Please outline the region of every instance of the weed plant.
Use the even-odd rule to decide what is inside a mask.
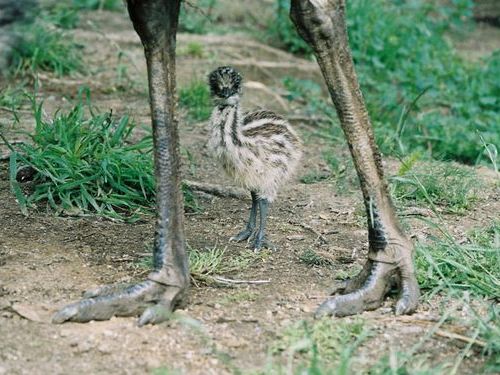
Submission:
[[[471,17],[473,4],[472,0],[455,0],[447,4],[419,1],[402,2],[397,0],[370,1],[366,0],[348,1],[348,31],[357,71],[375,129],[378,143],[383,152],[402,156],[416,150],[438,159],[451,159],[470,164],[488,160],[480,136],[484,137],[485,144],[500,145],[500,52],[494,53],[490,58],[473,63],[463,61],[455,52],[445,37],[446,32],[456,34],[469,26],[462,21]],[[290,51],[310,55],[310,50],[297,34],[288,17],[289,0],[277,0],[278,8],[277,17],[270,29],[270,40],[278,40]],[[327,114],[334,114],[328,109]]]
[[[353,321],[337,321],[330,318],[324,318],[312,324],[304,320],[299,321],[289,326],[280,334],[280,338],[276,341],[271,349],[275,353],[283,352],[287,358],[286,373],[309,374],[349,374],[353,353],[371,334],[369,329],[361,318]],[[268,373],[283,373],[273,367],[271,363],[271,368],[267,369]]]
[[[429,223],[441,233],[440,237],[435,236],[425,243],[419,242],[417,248],[416,264],[419,283],[423,289],[436,293],[444,290],[453,292],[466,290],[473,294],[490,298],[500,298],[500,247],[498,241],[498,233],[500,233],[500,224],[496,222],[489,227],[476,230],[469,235],[468,243],[460,244],[446,231],[440,226]]]
[[[216,246],[211,248],[199,249],[193,248],[188,246],[188,256],[190,272],[191,277],[195,285],[204,284],[212,284],[216,282],[215,276],[225,275],[234,272],[240,272],[245,269],[261,255],[254,253],[245,253],[237,255],[226,256],[226,248],[222,249]],[[147,268],[153,268],[153,258],[149,256],[140,261],[140,266]],[[150,251],[152,248],[152,243],[147,246]]]
[[[12,70],[14,74],[35,74],[39,71],[45,71],[54,72],[58,77],[76,72],[83,72],[83,68],[81,48],[74,41],[72,37],[63,31],[46,22],[42,17],[31,24],[21,25],[17,30],[23,37],[21,41],[14,50],[13,57]]]
[[[192,41],[188,43],[177,51],[177,56],[188,56],[194,58],[200,58],[204,57],[205,53],[203,46],[201,43]]]
[[[79,9],[77,9],[73,6],[64,2],[56,2],[52,4],[49,4],[42,9],[41,16],[48,22],[54,25],[59,28],[64,29],[75,29],[79,22]]]
[[[32,102],[36,124],[34,133],[31,137],[32,144],[20,144],[17,150],[13,152],[10,161],[10,174],[11,186],[24,213],[31,207],[45,203],[57,213],[73,215],[96,214],[115,219],[133,221],[138,219],[142,214],[152,210],[155,188],[153,176],[152,147],[151,137],[147,136],[136,143],[130,140],[134,126],[127,115],[117,119],[110,113],[98,113],[90,106],[89,91],[82,91],[74,107],[69,112],[57,111],[53,119],[46,119],[43,115],[43,103],[32,98]],[[18,172],[27,168],[33,170],[34,174],[27,195],[23,191],[23,187],[17,180]],[[197,203],[189,189],[185,188],[185,205],[187,209],[198,209]]]
[[[71,0],[73,1],[61,2],[54,1],[42,4],[41,15],[46,21],[61,29],[73,29],[79,24],[79,13],[83,10],[104,10],[115,11],[120,9],[124,9],[124,2],[120,0]]]
[[[390,177],[392,195],[397,202],[401,202],[406,205],[425,206],[429,207],[438,206],[442,210],[446,212],[457,213],[464,213],[471,208],[473,204],[477,199],[477,195],[482,185],[481,181],[473,169],[454,163],[438,162],[417,163],[417,157],[411,156],[404,159],[398,175]]]
[[[312,249],[308,249],[304,251],[303,251],[301,255],[299,256],[299,260],[303,263],[309,266],[331,266],[333,263],[331,259],[328,259],[322,256],[313,250]]]
[[[0,107],[4,107],[10,110],[14,111],[17,109],[19,109],[26,99],[25,94],[25,90],[22,85],[16,86],[10,86],[8,85],[0,89]]]
[[[179,93],[179,102],[181,106],[187,110],[189,116],[196,121],[204,121],[209,118],[212,110],[212,104],[209,91],[208,86],[203,80],[193,80],[191,83],[184,87],[180,88]]]

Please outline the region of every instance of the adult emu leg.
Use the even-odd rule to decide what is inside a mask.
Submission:
[[[373,132],[355,72],[348,40],[345,18],[345,0],[291,0],[291,18],[303,39],[312,47],[327,85],[350,149],[361,185],[368,221],[369,255],[364,268],[359,275],[343,285],[336,293],[343,293],[327,299],[317,310],[317,316],[326,315],[345,316],[376,308],[380,306],[389,287],[391,277],[396,276],[400,278],[401,284],[400,296],[396,306],[396,314],[404,314],[414,312],[418,304],[419,289],[415,276],[412,256],[413,246],[400,228],[384,179],[380,154],[374,141]]]
[[[154,247],[154,270],[144,282],[126,287],[104,287],[86,294],[85,299],[65,307],[54,316],[53,321],[58,324],[67,321],[85,322],[92,320],[105,320],[115,316],[131,316],[141,314],[139,325],[160,322],[167,319],[171,311],[182,299],[189,284],[189,275],[183,225],[183,207],[180,187],[179,154],[179,143],[175,110],[175,56],[176,32],[179,12],[180,0],[152,0],[148,1],[128,0],[128,10],[135,29],[143,43],[147,65],[154,142],[157,218]]]

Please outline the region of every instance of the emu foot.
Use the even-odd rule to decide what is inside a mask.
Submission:
[[[68,321],[77,322],[87,322],[93,320],[107,320],[114,316],[135,316],[142,314],[137,322],[139,326],[147,324],[154,324],[162,322],[168,319],[172,311],[181,301],[184,296],[185,289],[180,287],[164,285],[151,280],[146,281],[129,286],[107,286],[99,288],[84,294],[84,299],[66,306],[57,312],[53,317],[52,322],[58,324]]]
[[[251,239],[251,238],[255,236],[255,229],[247,227],[236,235],[231,237],[229,240],[229,241],[240,242]]]
[[[339,317],[357,314],[366,310],[373,310],[381,306],[385,296],[394,284],[394,278],[400,278],[400,293],[395,310],[396,315],[413,313],[417,307],[420,294],[418,284],[413,272],[411,262],[409,266],[405,264],[396,264],[386,263],[378,261],[368,260],[363,269],[358,275],[353,278],[343,282],[338,285],[333,292],[338,294],[328,299],[320,305],[316,312],[315,317],[321,317],[326,315]]]
[[[277,249],[276,246],[265,237],[260,238],[257,235],[252,244],[252,249],[257,252],[264,248],[274,251],[278,250]]]
[[[265,236],[260,238],[256,230],[250,228],[246,228],[240,232],[236,235],[230,238],[230,241],[239,242],[246,241],[251,244],[251,248],[255,251],[259,251],[263,248],[266,248],[275,251],[276,247],[272,242],[268,241]]]

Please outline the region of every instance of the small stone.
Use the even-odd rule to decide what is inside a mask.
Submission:
[[[302,312],[309,313],[313,311],[315,309],[311,306],[305,305],[302,305],[300,309],[301,309]]]
[[[11,305],[10,301],[9,301],[5,299],[0,299],[0,310],[3,310],[9,308]]]
[[[117,335],[116,333],[110,330],[107,330],[103,331],[103,336],[108,337],[116,337]]]
[[[382,314],[391,314],[392,312],[392,307],[382,307],[380,308],[379,308],[378,312]]]
[[[100,353],[105,354],[110,354],[112,353],[112,349],[109,344],[103,343],[102,345],[101,343],[97,349]]]
[[[79,353],[83,353],[87,352],[91,350],[95,347],[95,343],[91,341],[87,340],[77,344],[78,351]]]

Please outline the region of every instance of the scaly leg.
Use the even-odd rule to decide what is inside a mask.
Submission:
[[[141,314],[139,325],[162,322],[167,319],[171,311],[182,301],[189,284],[189,274],[185,243],[183,223],[183,204],[180,186],[180,165],[178,131],[175,116],[175,55],[176,33],[179,12],[180,0],[152,0],[146,1],[128,0],[129,15],[144,47],[147,62],[154,145],[157,218],[153,256],[154,271],[149,275],[148,280],[128,287],[104,287],[87,294],[85,299],[67,306],[54,315],[53,322],[60,323],[67,321],[84,322],[92,320],[105,320],[115,316],[131,316]]]
[[[263,198],[259,198],[258,201],[260,218],[259,229],[256,233],[253,245],[253,250],[257,251],[261,250],[263,247],[268,249],[275,250],[276,248],[271,242],[267,240],[265,233],[268,213],[269,203],[267,199]]]
[[[252,204],[249,219],[245,228],[240,232],[236,235],[230,238],[230,242],[231,241],[239,242],[247,240],[253,236],[255,231],[256,223],[256,218],[258,202],[258,198],[256,193],[253,191],[251,192]]]
[[[400,296],[396,306],[396,314],[412,313],[418,307],[419,289],[415,275],[412,256],[413,246],[401,229],[394,210],[383,175],[381,156],[376,146],[370,121],[359,86],[349,46],[345,18],[345,0],[292,0],[291,9],[291,17],[300,34],[313,49],[335,106],[355,164],[363,194],[368,220],[369,253],[367,262],[362,273],[351,282],[346,283],[340,291],[347,294],[331,297],[318,308],[317,315],[329,315],[342,316],[354,314],[379,307],[382,303],[393,276],[399,277],[401,282]]]

